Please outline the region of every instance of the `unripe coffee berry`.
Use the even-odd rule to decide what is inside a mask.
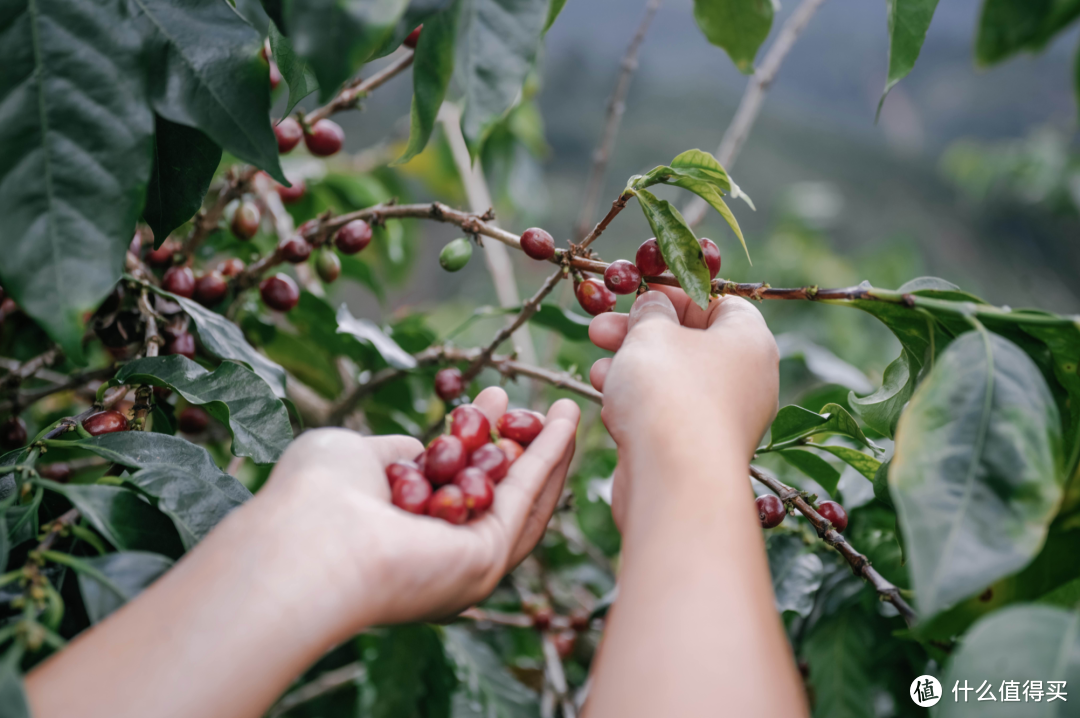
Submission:
[[[299,289],[293,280],[287,275],[279,273],[263,280],[259,286],[260,295],[264,303],[270,308],[280,312],[287,312],[294,308],[299,301]]]
[[[297,146],[303,137],[303,130],[298,121],[291,117],[286,117],[274,127],[274,131],[277,141],[280,154],[285,154],[289,152]]]
[[[506,438],[500,438],[496,443],[497,448],[502,451],[508,462],[508,469],[524,452],[524,448],[517,442],[512,439]]]
[[[302,236],[293,236],[280,243],[278,250],[285,261],[294,264],[300,264],[307,260],[311,255],[312,247]]]
[[[243,272],[246,266],[244,262],[237,258],[229,258],[221,263],[218,268],[223,277],[233,277],[238,275]]]
[[[436,438],[427,448],[425,462],[425,475],[435,486],[450,483],[458,472],[467,466],[467,453],[460,439],[451,435],[444,435]]]
[[[355,254],[363,250],[372,240],[372,229],[366,221],[357,219],[349,222],[339,229],[333,239],[335,245],[340,252],[347,255]]]
[[[525,230],[521,236],[520,242],[523,252],[528,256],[534,259],[541,260],[547,260],[554,256],[555,251],[554,242],[552,235],[543,229],[536,227]]]
[[[441,251],[439,257],[440,266],[447,271],[451,272],[455,272],[459,271],[465,267],[471,258],[473,251],[472,243],[467,238],[458,238],[448,243]]]
[[[421,25],[417,27],[407,36],[403,42],[404,46],[411,49],[415,49],[423,27],[422,23]]]
[[[496,444],[487,443],[474,450],[469,457],[468,466],[477,468],[485,472],[492,481],[497,484],[506,476],[510,463],[507,457]]]
[[[769,529],[774,528],[782,523],[786,515],[786,510],[782,501],[777,496],[769,494],[758,497],[755,502],[762,528]]]
[[[197,406],[188,406],[182,410],[178,418],[178,427],[181,432],[188,434],[197,434],[203,432],[209,426],[211,417],[205,410]]]
[[[581,307],[588,313],[593,316],[612,311],[616,302],[616,295],[606,287],[604,283],[595,278],[588,278],[580,283],[576,288],[575,293]]]
[[[165,345],[161,352],[166,355],[181,355],[193,360],[196,353],[196,348],[194,336],[185,331],[168,336]]]
[[[171,241],[167,239],[158,249],[150,249],[146,256],[146,261],[150,266],[158,268],[167,267],[172,263],[174,255],[176,251],[176,245]]]
[[[330,156],[340,151],[343,145],[345,135],[343,129],[336,123],[327,119],[317,121],[304,136],[305,144],[311,154],[318,156]]]
[[[471,453],[490,441],[490,423],[485,413],[475,406],[470,404],[457,407],[450,414],[450,433],[462,442],[466,452]]]
[[[452,484],[441,487],[432,494],[428,506],[428,515],[442,519],[452,524],[459,525],[464,524],[468,519],[469,510],[465,503],[465,498],[463,492],[458,486]]]
[[[11,416],[0,425],[0,449],[7,451],[17,449],[23,447],[27,443],[28,435],[26,424],[19,416]]]
[[[315,264],[316,271],[322,281],[326,283],[332,283],[340,276],[342,268],[341,262],[336,253],[330,250],[324,250],[318,253]]]
[[[290,187],[275,183],[275,188],[283,204],[292,204],[300,201],[306,195],[306,183],[301,179],[290,180]]]
[[[467,467],[455,475],[453,484],[462,490],[466,506],[474,516],[479,516],[490,508],[494,500],[494,483],[484,472],[477,468]]]
[[[462,373],[455,367],[451,367],[440,370],[436,375],[434,381],[436,394],[444,401],[449,401],[454,399],[461,395],[464,387]]]
[[[604,283],[607,288],[616,294],[621,295],[631,294],[637,291],[640,285],[642,276],[638,267],[629,261],[620,259],[610,264],[604,274]]]
[[[97,413],[90,416],[83,420],[82,425],[83,429],[92,436],[98,436],[104,434],[124,431],[128,430],[128,421],[124,415],[114,409]]]
[[[261,218],[261,213],[257,205],[253,202],[244,199],[237,207],[233,215],[231,226],[232,231],[237,238],[244,241],[248,240],[255,236],[260,228]]]
[[[223,300],[228,290],[228,284],[221,272],[217,270],[212,270],[201,277],[196,281],[194,297],[200,304],[209,307],[215,306]]]
[[[702,237],[699,241],[709,273],[710,278],[715,278],[720,271],[721,263],[720,251],[716,244],[709,239]]]
[[[531,411],[520,409],[516,409],[507,412],[500,417],[496,423],[496,429],[501,437],[513,440],[522,446],[527,446],[539,435],[543,428],[543,421],[539,415]]]
[[[427,482],[426,478],[421,471],[418,465],[414,461],[400,460],[390,464],[385,471],[391,490],[397,481],[404,479],[413,479]]]
[[[820,515],[831,523],[834,529],[838,532],[842,533],[846,528],[848,524],[848,516],[845,510],[839,503],[829,500],[818,502],[817,510]]]
[[[647,277],[654,276],[658,276],[667,270],[667,265],[663,257],[658,243],[655,238],[650,238],[640,245],[635,256],[635,263],[642,275]]]
[[[430,500],[432,496],[432,486],[422,477],[401,478],[395,482],[391,491],[393,505],[413,514],[423,515],[428,513]]]
[[[193,271],[190,267],[182,266],[184,267],[173,267],[167,270],[162,281],[162,286],[165,290],[181,297],[190,298],[194,295],[195,287],[195,279]]]

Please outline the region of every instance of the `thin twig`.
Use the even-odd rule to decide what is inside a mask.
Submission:
[[[583,240],[575,249],[575,253],[584,250],[600,236],[610,223],[625,207],[631,195],[627,193],[622,193],[619,198],[612,203],[612,207],[605,216]]]
[[[585,198],[581,209],[575,231],[575,237],[580,238],[584,237],[591,221],[602,189],[608,163],[612,153],[625,109],[625,101],[633,74],[638,65],[637,58],[640,47],[662,0],[649,0],[641,21],[628,47],[620,65],[620,72],[616,84],[608,101],[606,121],[598,148],[593,152],[593,162],[584,194]]]
[[[277,718],[298,706],[351,684],[355,684],[364,677],[366,670],[361,661],[357,661],[327,672],[312,681],[286,694],[273,706],[267,714],[267,718]]]
[[[576,706],[569,692],[569,688],[558,652],[553,640],[551,632],[545,631],[542,636],[542,648],[545,661],[545,676],[561,705],[563,718],[576,718],[577,713]]]
[[[414,58],[414,52],[407,51],[400,58],[370,77],[366,80],[350,82],[327,104],[309,113],[302,115],[302,121],[310,125],[337,112],[355,107],[360,99],[412,65]]]
[[[50,366],[59,360],[61,356],[60,348],[55,346],[24,362],[14,369],[0,380],[0,391],[4,391],[18,387],[24,381],[33,376],[39,371]]]
[[[116,368],[110,366],[73,374],[68,377],[63,382],[37,389],[20,392],[10,399],[0,402],[0,415],[11,413],[31,405],[47,397],[57,393],[77,388],[85,384],[110,378],[116,372]]]
[[[149,301],[148,290],[143,289],[138,300],[137,305],[145,323],[144,340],[144,346],[145,356],[149,358],[158,356],[159,348],[165,343],[157,328],[157,314],[150,305]],[[152,408],[153,394],[153,386],[146,384],[142,384],[136,389],[133,410],[133,418],[135,426],[144,431],[151,429],[150,412]]]
[[[730,171],[758,116],[767,90],[775,78],[784,60],[813,15],[825,0],[803,0],[786,21],[747,86],[733,120],[725,132],[717,151],[717,159],[724,168]],[[696,197],[684,207],[683,214],[689,226],[696,226],[704,219],[708,206],[704,199]]]

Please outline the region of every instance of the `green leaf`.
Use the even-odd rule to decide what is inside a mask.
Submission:
[[[725,50],[741,72],[748,74],[753,71],[754,58],[770,31],[774,14],[774,6],[771,0],[694,0],[694,18],[709,42]]]
[[[813,448],[833,454],[858,471],[869,480],[873,481],[882,463],[877,459],[850,447],[831,445],[814,445]]]
[[[794,444],[803,444],[802,440],[814,436],[826,434],[839,434],[850,438],[875,451],[881,450],[867,438],[857,423],[844,407],[834,403],[824,405],[820,413],[813,412],[796,405],[791,405],[781,408],[771,426],[770,442],[764,450],[774,450]]]
[[[229,153],[266,171],[279,182],[288,183],[280,167],[277,142],[269,121],[270,100],[268,69],[259,54],[262,41],[258,33],[228,4],[219,0],[127,0],[144,36],[150,74],[150,97],[154,110],[163,117],[175,123],[198,128]]]
[[[545,34],[551,27],[561,12],[565,5],[567,0],[551,0],[549,7],[547,18],[545,22],[544,30]]]
[[[532,323],[557,332],[570,341],[588,341],[588,328],[591,322],[589,318],[553,304],[543,304],[530,320]]]
[[[520,95],[526,77],[533,65],[540,43],[548,13],[548,2],[544,0],[459,0],[460,10],[456,48],[455,72],[464,91],[465,103],[461,124],[462,131],[474,160],[487,134],[495,124],[511,107]]]
[[[193,361],[179,355],[134,360],[123,366],[112,381],[116,384],[146,384],[169,387],[190,403],[204,406],[208,413],[229,428],[233,441],[233,455],[250,457],[258,464],[276,463],[293,437],[287,410],[264,380],[242,365],[227,360],[211,373]]]
[[[1043,49],[1053,37],[1080,15],[1080,2],[1076,0],[985,0],[979,22],[975,45],[976,62],[986,65],[997,63],[1021,51],[1038,51]]]
[[[877,111],[879,116],[885,99],[892,87],[911,72],[919,55],[934,13],[939,0],[887,0],[887,8],[889,43],[889,57],[887,81]]]
[[[358,319],[352,316],[348,309],[347,305],[343,303],[337,311],[338,333],[352,336],[364,343],[371,345],[383,358],[390,366],[400,369],[411,369],[416,367],[416,360],[381,330],[375,323],[365,319]]]
[[[192,218],[201,206],[222,155],[222,149],[199,130],[174,123],[155,115],[155,138],[154,163],[150,177],[143,217],[154,233],[155,248],[160,247],[171,232]]]
[[[809,551],[801,538],[793,534],[775,534],[767,538],[767,552],[777,610],[782,613],[790,611],[804,617],[809,615],[814,605],[814,596],[821,585],[824,574],[824,568],[820,557]]]
[[[865,397],[857,397],[854,391],[848,393],[848,401],[856,415],[877,432],[892,439],[902,410],[906,405],[915,389],[915,362],[907,349],[902,349],[900,356],[886,368],[883,377],[882,386],[876,391]]]
[[[126,252],[143,205],[152,158],[154,116],[147,105],[140,39],[128,10],[117,0],[88,3],[47,3],[13,0],[0,7],[0,175],[0,213],[5,227],[0,235],[0,285],[58,343],[71,361],[82,362],[83,315],[95,307],[120,279]]]
[[[645,189],[637,189],[635,193],[659,245],[666,263],[689,297],[703,310],[708,306],[711,289],[711,282],[699,241],[678,210],[666,200],[660,200]]]
[[[429,17],[448,8],[458,0],[410,0],[408,7],[403,15],[399,19],[393,32],[387,36],[379,48],[369,57],[368,62],[388,55],[399,49],[403,42],[410,33],[421,24],[425,25],[424,32],[427,32],[426,22]]]
[[[318,80],[321,101],[325,102],[365,63],[393,32],[408,4],[408,0],[285,0],[285,12],[287,33],[297,54],[306,61]]]
[[[965,333],[951,344],[913,396],[898,425],[895,451],[887,478],[897,507],[921,615],[927,619],[946,607],[1026,565],[1039,552],[1063,491],[1061,439],[1058,409],[1038,368],[1017,346],[1002,337],[982,331]]]
[[[974,690],[967,700],[954,701],[948,694],[940,703],[938,715],[944,718],[1006,718],[1020,715],[1046,717],[1071,715],[1072,708],[1055,708],[1069,704],[1060,700],[1026,703],[1022,709],[1003,702],[998,692],[1004,681],[1018,681],[1022,692],[1025,680],[1040,680],[1045,693],[1048,681],[1066,681],[1062,687],[1068,695],[1080,679],[1080,614],[1048,606],[1017,606],[1004,609],[982,619],[961,639],[959,650],[954,652],[942,680],[943,686],[948,692],[958,681],[961,689],[966,685],[975,689],[987,680],[997,701],[977,701]],[[1067,696],[1066,701],[1075,700],[1071,694]]]
[[[85,608],[92,624],[98,623],[140,592],[173,566],[174,561],[164,556],[148,552],[124,551],[91,558],[83,558],[81,561],[109,580],[109,584],[103,584],[90,572],[80,572],[78,578]],[[118,595],[114,589],[119,589],[122,595]]]
[[[407,162],[424,150],[432,134],[437,116],[446,94],[454,69],[455,42],[459,15],[459,3],[455,4],[426,21],[415,51],[413,67],[413,92],[409,141],[404,153],[392,164],[401,164]]]
[[[368,678],[374,690],[374,697],[369,714],[374,718],[395,718],[413,716],[423,716],[427,718],[449,717],[451,710],[451,695],[457,684],[457,679],[445,653],[437,629],[423,624],[409,624],[380,630],[373,638],[371,651],[364,650]]]
[[[895,508],[889,491],[888,476],[889,468],[891,461],[886,461],[880,465],[872,480],[874,490],[875,498],[883,503],[890,508]]]
[[[464,714],[503,718],[536,718],[539,714],[539,707],[535,694],[520,683],[508,672],[502,661],[488,645],[473,637],[466,628],[451,625],[444,628],[444,643],[447,653],[457,666],[463,689],[458,695],[472,705],[472,712]]]
[[[272,56],[288,86],[289,93],[285,109],[282,113],[282,117],[287,117],[292,111],[298,102],[319,89],[318,82],[313,72],[308,67],[296,54],[289,39],[282,34],[274,23],[270,22],[268,26],[268,35],[271,47]]]
[[[831,495],[835,494],[837,485],[840,478],[840,472],[829,463],[812,452],[802,449],[788,449],[778,452],[781,457],[794,467],[814,480],[827,492]]]
[[[22,655],[22,647],[12,647],[0,662],[0,704],[4,709],[4,718],[31,718],[32,716],[27,698],[24,691],[23,682],[19,668],[19,661]]]
[[[126,488],[106,485],[65,485],[42,481],[46,488],[62,495],[74,505],[91,525],[119,550],[144,550],[175,558],[182,554],[184,549],[174,528],[163,514],[136,493]],[[143,432],[125,432],[139,435]]]
[[[817,718],[865,718],[873,713],[873,684],[869,671],[872,661],[873,636],[865,617],[857,611],[840,611],[827,621],[817,624],[804,643],[803,654],[809,666],[809,682],[813,688],[815,698],[813,715]]]

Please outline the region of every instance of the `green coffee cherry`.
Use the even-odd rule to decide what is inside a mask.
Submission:
[[[339,277],[342,267],[340,260],[336,253],[332,250],[324,249],[318,253],[315,264],[317,273],[322,281],[326,283],[332,283]]]
[[[452,272],[458,271],[465,267],[471,257],[473,250],[471,242],[466,238],[460,238],[450,242],[444,247],[440,253],[439,260],[440,265],[446,270]]]

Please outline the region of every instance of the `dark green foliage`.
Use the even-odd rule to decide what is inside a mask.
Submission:
[[[172,231],[186,222],[199,210],[221,158],[221,148],[198,129],[174,123],[155,115],[155,133],[154,162],[148,185],[146,203],[143,209],[143,219],[153,231],[155,249],[160,246]]]

